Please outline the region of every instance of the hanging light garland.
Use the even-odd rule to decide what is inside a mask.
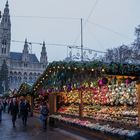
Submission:
[[[56,62],[50,63],[46,70],[45,71],[33,87],[33,91],[37,91],[40,86],[40,84],[43,84],[45,80],[45,84],[44,86],[50,85],[48,86],[55,87],[60,87],[61,84],[66,85],[68,81],[70,83],[81,81],[80,82],[80,83],[85,79],[86,81],[89,74],[95,72],[93,73],[97,75],[95,76],[99,76],[103,74],[109,74],[114,75],[112,74],[118,75],[116,74],[122,75],[120,74],[133,75],[140,75],[140,67],[138,64],[137,66],[128,64],[117,64],[115,63],[105,64],[102,62],[94,61],[92,62],[83,62],[85,63],[77,62],[68,62],[70,63],[64,62]],[[108,79],[101,79],[98,83],[101,85],[106,83],[107,82],[106,80]],[[127,78],[126,82],[130,82],[130,78],[129,81]],[[75,80],[75,81],[73,80],[74,78]],[[60,90],[62,90],[61,88]],[[58,82],[55,82],[56,81]]]

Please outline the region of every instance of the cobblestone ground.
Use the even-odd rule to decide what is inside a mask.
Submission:
[[[21,119],[17,119],[16,126],[16,128],[14,128],[12,127],[11,116],[9,114],[5,113],[3,113],[3,119],[1,123],[0,124],[0,140],[86,140],[86,139],[68,132],[60,129],[58,128],[48,128],[46,132],[42,131],[41,129],[41,125],[38,118],[33,117],[29,117],[28,119],[28,123],[26,127],[23,126],[22,123]]]

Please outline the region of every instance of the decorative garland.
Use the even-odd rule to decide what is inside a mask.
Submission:
[[[42,75],[38,78],[37,82],[33,85],[32,92],[35,92],[41,86],[42,88],[42,86],[49,90],[53,92],[55,92],[63,90],[63,86],[67,86],[68,87],[72,86],[78,88],[85,82],[91,82],[93,79],[94,77],[94,80],[98,80],[99,77],[103,77],[103,75],[119,75],[126,76],[124,75],[131,76],[140,76],[140,65],[121,64],[113,63],[107,64],[109,63],[104,63],[100,61],[84,62],[75,62],[73,61],[68,63],[66,62],[61,61],[57,62],[53,62],[49,64],[47,68]],[[99,83],[103,82],[104,83],[108,81],[105,78],[101,80],[103,81],[99,81]]]
[[[31,85],[28,84],[28,83],[25,83],[21,84],[21,85],[18,91],[17,92],[17,96],[27,96],[25,95],[30,94],[31,89]]]

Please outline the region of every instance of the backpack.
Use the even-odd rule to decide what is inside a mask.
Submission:
[[[41,114],[45,116],[48,116],[49,111],[48,108],[43,106],[41,110]]]

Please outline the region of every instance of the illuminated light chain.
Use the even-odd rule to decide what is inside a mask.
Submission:
[[[105,72],[105,69],[102,69],[102,72]]]

